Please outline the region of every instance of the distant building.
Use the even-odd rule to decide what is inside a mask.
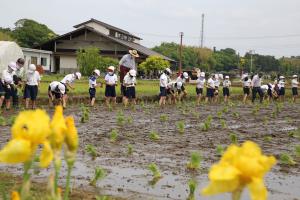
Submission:
[[[22,46],[21,50],[22,49],[24,55],[25,63],[24,65],[26,70],[30,64],[41,65],[45,71],[50,71],[52,62],[52,51],[38,50],[40,49],[23,48]]]
[[[136,60],[139,63],[145,60],[148,56],[155,55],[159,55],[171,62],[175,62],[175,61],[152,50],[144,46],[140,45],[141,38],[130,33],[129,32],[94,19],[90,19],[90,20],[74,26],[75,30],[72,31],[57,37],[41,45],[36,47],[44,52],[51,52],[51,58],[47,64],[49,64],[49,69],[44,69],[56,73],[66,73],[75,71],[77,69],[76,52],[78,50],[85,47],[94,46],[100,49],[100,55],[119,59],[131,49],[136,49],[141,57]],[[44,57],[38,57],[41,59]]]

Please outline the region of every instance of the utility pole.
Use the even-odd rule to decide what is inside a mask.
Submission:
[[[202,14],[202,20],[201,33],[201,42],[200,47],[203,48],[204,38],[204,14]]]
[[[180,53],[179,51],[180,56],[179,71],[179,73],[182,73],[182,46],[183,34],[184,36],[183,32],[180,32]]]
[[[249,52],[250,54],[250,73],[252,73],[253,65],[253,53],[255,53],[255,51],[254,50],[250,50]]]

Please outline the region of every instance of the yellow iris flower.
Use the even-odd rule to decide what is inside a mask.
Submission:
[[[209,173],[210,184],[200,192],[204,195],[213,195],[228,192],[235,193],[236,191],[240,191],[247,186],[250,192],[251,200],[267,200],[267,190],[264,184],[264,176],[271,168],[276,162],[276,159],[272,156],[267,156],[263,155],[259,146],[253,142],[247,140],[242,146],[230,145],[221,158],[220,162],[212,166]]]
[[[76,151],[78,147],[78,136],[77,129],[76,129],[73,117],[69,116],[65,118],[65,120],[67,128],[65,141],[69,151],[73,152],[77,152]]]
[[[63,114],[63,107],[61,106],[57,106],[55,109],[55,113],[54,113],[52,121],[50,122],[51,134],[49,138],[50,140],[51,145],[54,150],[60,150],[63,143],[65,139],[65,133],[67,130],[67,128]]]
[[[15,191],[14,190],[11,194],[11,200],[20,200],[21,199],[19,193]]]

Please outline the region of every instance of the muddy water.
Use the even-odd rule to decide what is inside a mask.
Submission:
[[[201,107],[196,107],[191,104],[161,109],[153,104],[142,106],[137,106],[135,110],[117,107],[112,113],[102,106],[91,110],[90,119],[87,123],[80,123],[80,112],[78,108],[70,108],[65,113],[75,115],[80,137],[80,148],[78,158],[73,173],[73,181],[75,185],[94,190],[89,185],[89,181],[93,176],[95,167],[100,166],[107,170],[107,177],[97,183],[96,193],[119,196],[129,199],[186,199],[188,195],[188,187],[187,183],[192,177],[198,181],[198,188],[196,192],[196,199],[215,199],[222,200],[230,199],[230,195],[225,195],[206,198],[199,195],[199,191],[208,183],[207,172],[210,166],[219,159],[216,150],[217,145],[228,146],[230,142],[229,134],[235,133],[240,143],[246,140],[251,140],[257,142],[266,154],[272,154],[278,157],[282,153],[294,154],[293,148],[300,143],[299,139],[287,136],[289,132],[300,127],[300,104],[293,105],[286,103],[276,118],[273,113],[275,105],[264,106],[254,115],[254,106],[234,105],[228,108],[228,112],[223,114],[221,118],[225,120],[228,128],[222,128],[217,112],[224,109],[224,105],[208,105]],[[266,177],[266,184],[269,190],[270,199],[281,200],[300,199],[300,172],[299,165],[293,166],[285,166],[278,163]],[[190,153],[194,151],[201,152],[203,159],[200,170],[196,172],[190,172],[186,168]],[[153,162],[157,163],[163,177],[155,185],[151,185],[151,174],[146,167]],[[93,144],[97,149],[99,155],[94,161],[84,150],[87,144]],[[211,128],[207,131],[201,131],[201,125],[210,114],[213,118]],[[5,126],[2,130],[1,146],[9,139],[9,128]],[[117,113],[122,109],[125,116],[125,125],[117,125]],[[2,165],[0,170],[15,173],[21,173],[21,166],[17,169]],[[179,121],[184,121],[185,127],[185,133],[180,135],[175,124]],[[110,132],[114,129],[118,130],[118,140],[114,143],[110,142]],[[160,136],[159,141],[152,141],[149,137],[150,131],[156,131]],[[50,174],[50,169],[34,176],[37,181]],[[127,151],[128,144],[133,145],[133,154],[128,156]],[[249,199],[247,190],[244,194],[243,199]],[[64,176],[66,168],[63,164],[64,171],[61,175]],[[162,121],[162,113],[166,119]],[[133,118],[132,124],[128,118]]]

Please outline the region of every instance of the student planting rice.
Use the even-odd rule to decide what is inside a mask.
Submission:
[[[171,104],[176,104],[177,100],[177,95],[176,97],[177,89],[177,85],[175,81],[171,81],[173,82],[169,82],[167,86],[167,93],[168,103]]]
[[[280,101],[284,101],[285,91],[285,78],[284,76],[280,76],[279,79],[278,85],[279,89],[279,99]]]
[[[229,89],[231,85],[231,81],[229,80],[229,76],[225,76],[225,80],[223,82],[223,91],[224,101],[225,103],[228,102],[228,99],[230,95],[230,89]]]
[[[100,84],[97,84],[97,81],[96,81],[99,76],[100,78],[100,70],[96,69],[95,69],[92,74],[89,78],[89,88],[90,102],[90,106],[94,106],[95,101],[96,97],[96,87],[98,87],[102,86],[100,82]]]
[[[222,82],[219,82],[223,79],[223,75],[221,74],[215,74],[214,85],[215,85],[214,96],[214,102],[218,102],[219,95],[219,91],[220,83]]]
[[[65,108],[66,107],[67,99],[68,96],[67,95],[68,88],[72,89],[72,90],[76,89],[72,86],[72,83],[76,80],[80,80],[81,76],[81,73],[80,72],[76,72],[76,73],[69,74],[64,77],[61,81],[62,85],[63,83],[65,87],[65,94],[64,94],[62,99],[63,103],[63,107]]]
[[[185,72],[181,74],[180,75],[176,80],[177,86],[177,91],[179,100],[180,100],[184,97],[187,96],[187,93],[185,89],[184,85],[188,79],[189,77],[187,72]]]
[[[128,102],[131,98],[133,104],[135,105],[136,103],[136,93],[135,86],[137,82],[136,79],[136,70],[132,69],[125,75],[123,82],[123,86],[125,87],[124,106],[127,107],[128,103]]]
[[[30,64],[28,70],[26,74],[26,83],[24,91],[25,107],[27,110],[29,107],[29,103],[31,99],[32,105],[31,103],[31,108],[34,109],[36,108],[36,100],[38,93],[38,86],[39,88],[41,78],[39,73],[40,72],[36,71],[36,67],[34,64]]]
[[[298,87],[299,83],[298,81],[298,77],[297,75],[293,75],[291,83],[292,89],[292,93],[293,97],[292,97],[294,104],[296,101],[297,96],[298,98]]]
[[[243,74],[242,77],[243,93],[244,94],[243,99],[243,103],[245,104],[249,95],[250,95],[251,80],[248,75],[249,74]]]
[[[160,76],[160,92],[159,97],[160,95],[159,105],[161,106],[165,106],[166,102],[167,93],[167,89],[169,81],[169,77],[171,74],[172,73],[170,69],[168,68],[166,68]]]
[[[12,98],[16,89],[14,84],[13,77],[15,75],[16,67],[16,63],[12,62],[10,62],[6,70],[3,70],[2,75],[2,82],[4,89],[5,93],[5,97],[6,109],[9,110],[11,106],[11,104]]]
[[[208,101],[212,102],[214,97],[215,91],[215,76],[213,73],[208,80],[207,83],[206,88],[207,86],[206,99],[205,101],[208,102]]]
[[[48,87],[48,91],[49,105],[50,107],[54,105],[60,105],[62,104],[62,100],[63,96],[65,93],[65,85],[60,82],[56,81],[54,81],[50,83]]]
[[[259,95],[260,99],[260,103],[262,103],[263,99],[263,95],[264,97],[261,87],[262,77],[262,73],[258,73],[260,74],[253,75],[255,76],[253,77],[251,85],[252,85],[252,102],[253,104],[256,98],[257,92]]]
[[[197,101],[197,105],[200,105],[201,99],[201,98],[203,94],[204,87],[206,82],[205,77],[205,73],[203,72],[202,71],[199,75],[198,79],[196,81],[196,85],[197,83],[196,87]]]
[[[109,66],[107,70],[108,72],[105,77],[105,82],[106,86],[105,91],[106,105],[109,106],[111,101],[114,106],[116,103],[116,91],[115,87],[117,86],[117,82],[118,80],[117,75],[113,72],[115,71],[115,67],[113,66]]]

